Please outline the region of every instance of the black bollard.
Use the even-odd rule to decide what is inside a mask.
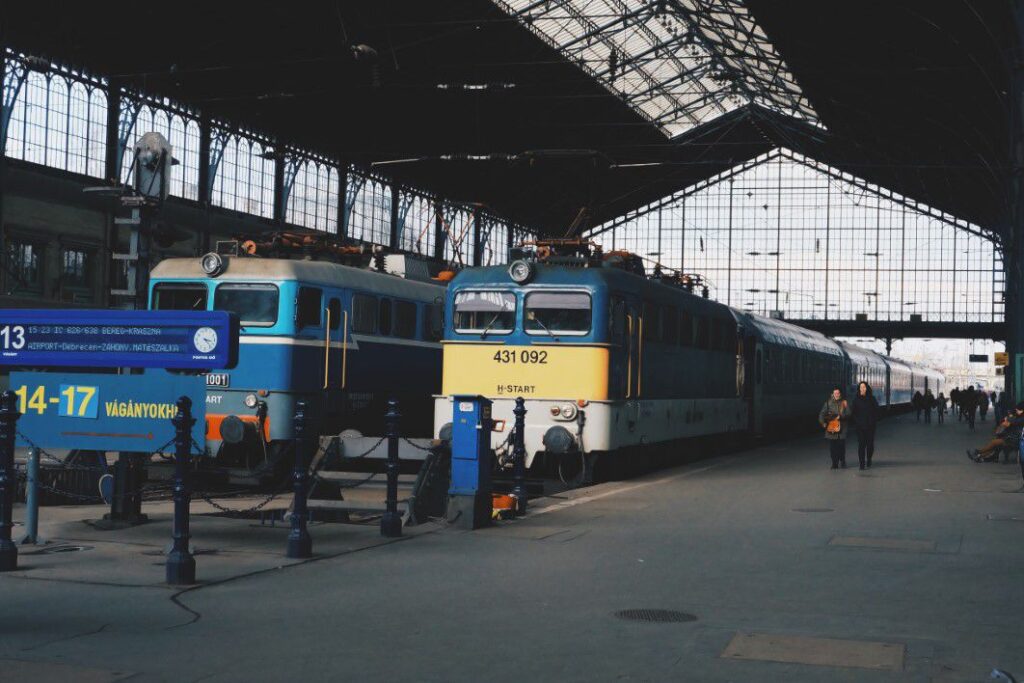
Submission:
[[[309,427],[307,423],[306,402],[297,401],[294,419],[294,466],[293,475],[294,497],[291,516],[291,529],[288,535],[286,557],[296,559],[308,558],[312,556],[312,540],[307,528],[308,510],[307,502],[308,472],[307,455],[308,445],[307,432]]]
[[[12,540],[13,512],[13,504],[16,493],[16,479],[14,471],[14,457],[17,422],[20,415],[17,409],[17,396],[11,391],[5,391],[0,398],[0,571],[11,571],[17,569],[18,550],[16,545]]]
[[[526,453],[524,441],[525,417],[527,412],[524,398],[518,397],[515,401],[515,407],[513,411],[515,418],[515,430],[513,438],[513,473],[514,483],[511,493],[516,499],[515,515],[520,516],[526,514],[528,494],[526,487],[526,470],[525,461]]]
[[[191,415],[191,400],[185,396],[178,398],[176,415],[172,420],[175,430],[175,471],[173,485],[174,516],[173,521],[173,544],[166,561],[166,582],[171,585],[189,585],[195,583],[195,560],[189,549],[190,537],[189,507],[191,495],[189,475],[192,439],[191,434],[195,420]]]
[[[400,466],[399,457],[399,421],[401,416],[399,412],[397,400],[391,398],[388,402],[388,406],[385,418],[385,433],[388,441],[387,476],[386,510],[381,521],[381,535],[385,537],[400,537],[402,533],[402,519],[397,509],[397,489]]]

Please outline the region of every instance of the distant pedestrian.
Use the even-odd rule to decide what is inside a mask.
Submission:
[[[995,419],[997,423],[1002,421],[1007,416],[1009,408],[1007,396],[1006,392],[1004,391],[999,393],[993,404]]]
[[[984,423],[989,407],[989,399],[988,394],[982,390],[977,392],[978,400],[978,408],[980,420]]]
[[[932,410],[935,408],[936,400],[934,395],[931,391],[931,389],[926,389],[925,393],[922,400],[922,403],[924,411],[925,423],[931,423]]]
[[[920,422],[922,413],[924,406],[924,398],[920,391],[915,391],[912,397],[911,403],[916,415],[916,421]]]
[[[937,421],[939,424],[943,424],[945,415],[947,411],[947,399],[941,391],[936,400],[937,404]]]
[[[957,416],[959,422],[961,418],[960,412],[960,402],[961,392],[959,387],[955,387],[950,393],[951,408]]]
[[[880,409],[869,384],[865,382],[860,382],[852,404],[851,413],[852,420],[857,434],[859,469],[871,468],[874,451],[875,433]]]
[[[846,440],[850,410],[848,403],[843,397],[841,387],[836,386],[819,411],[818,421],[825,431],[825,438],[829,443],[829,450],[832,470],[846,467],[845,450]]]
[[[977,393],[971,384],[962,394],[960,399],[961,411],[971,430],[975,430],[975,418],[977,406]]]

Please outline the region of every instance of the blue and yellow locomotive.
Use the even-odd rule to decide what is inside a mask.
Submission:
[[[440,386],[443,285],[335,262],[292,258],[266,258],[238,251],[230,256],[212,253],[200,258],[170,258],[159,263],[151,273],[150,308],[159,309],[227,310],[238,314],[241,327],[238,365],[234,369],[207,374],[207,449],[222,465],[271,474],[287,463],[296,401],[306,401],[321,434],[336,434],[345,428],[378,434],[387,398],[399,398],[405,414],[407,434],[430,429],[429,419],[417,426],[416,415],[429,415],[430,397]]]
[[[941,384],[941,372],[907,366],[777,319],[742,312],[692,293],[691,279],[659,273],[646,277],[640,258],[619,251],[606,254],[590,243],[555,241],[537,244],[535,251],[505,267],[467,269],[449,285],[445,320],[443,390],[435,402],[435,433],[441,434],[452,415],[451,396],[477,394],[493,399],[493,417],[511,424],[515,397],[525,397],[527,410],[525,437],[528,467],[541,454],[550,462],[586,462],[589,456],[682,439],[736,433],[757,435],[799,424],[813,424],[822,402],[836,384],[852,388],[861,378],[873,382],[880,402],[892,406],[909,400],[903,389],[904,380],[927,377],[933,388]],[[494,434],[493,444],[501,456],[506,434]],[[896,380],[890,401],[890,376]],[[584,477],[588,466],[574,470]]]

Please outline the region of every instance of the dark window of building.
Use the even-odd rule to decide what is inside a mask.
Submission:
[[[40,292],[42,288],[42,257],[44,250],[42,245],[16,239],[7,239],[8,276],[12,279],[7,290],[14,295],[20,292]]]

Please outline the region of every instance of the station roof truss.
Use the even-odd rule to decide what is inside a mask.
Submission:
[[[771,42],[740,0],[520,0],[495,0],[496,4],[560,52],[568,60],[593,76],[599,83],[671,138],[751,103],[821,127],[818,116]]]

